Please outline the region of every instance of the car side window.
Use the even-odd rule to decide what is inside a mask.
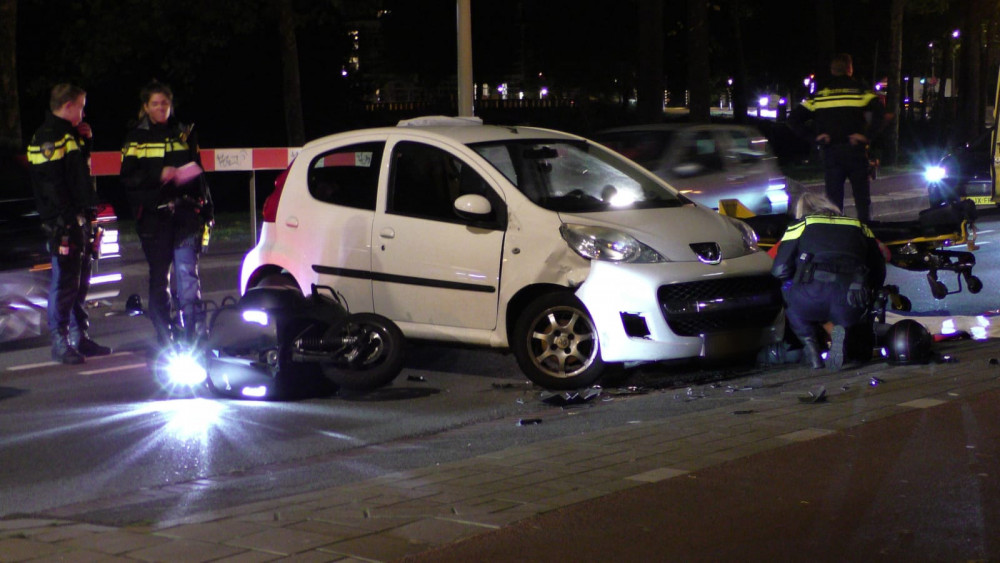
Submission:
[[[482,228],[503,229],[506,225],[506,208],[502,199],[473,168],[447,151],[425,144],[407,141],[398,143],[393,150],[387,213],[455,223],[469,223]],[[483,195],[490,202],[492,210],[489,216],[480,220],[470,220],[460,217],[454,209],[454,203],[457,198],[469,194]]]
[[[699,166],[698,174],[707,174],[720,171],[724,167],[721,153],[714,135],[711,131],[699,131],[694,134],[688,153],[686,161],[695,164]]]
[[[384,148],[384,142],[373,142],[344,147],[318,155],[310,164],[307,178],[308,188],[311,195],[318,200],[328,203],[363,209],[374,210],[376,200],[380,167]]]

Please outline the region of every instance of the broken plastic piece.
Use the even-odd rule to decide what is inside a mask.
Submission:
[[[601,392],[600,388],[589,388],[581,392],[547,393],[542,394],[542,401],[550,405],[561,406],[577,405],[587,403],[596,397],[600,396]]]
[[[408,381],[422,382],[426,382],[426,380],[423,376],[415,375],[409,375],[407,378]]]
[[[991,365],[996,365],[1000,364],[1000,360],[999,360],[996,358],[991,358],[988,360],[988,364]]]
[[[755,411],[751,409],[746,409],[748,410],[738,410],[732,411],[732,414],[737,415],[744,415],[751,414]]]
[[[826,399],[826,391],[825,387],[821,385],[807,392],[807,394],[799,396],[799,401],[805,403],[815,403],[824,402]]]
[[[873,376],[870,380],[869,382],[869,386],[874,387],[878,386],[880,384],[885,382],[881,379]]]
[[[537,418],[532,418],[530,419],[520,419],[517,424],[517,426],[524,426],[541,424],[543,419]]]

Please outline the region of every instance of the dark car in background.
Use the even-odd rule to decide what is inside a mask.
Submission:
[[[42,335],[46,330],[46,309],[51,270],[50,256],[46,247],[46,240],[28,178],[26,162],[20,154],[6,152],[0,155],[0,343]],[[117,217],[111,204],[100,204],[98,208],[96,223],[103,232],[100,243],[100,257],[93,266],[88,302],[95,304],[119,296],[121,280]]]
[[[666,181],[687,197],[708,207],[717,208],[721,199],[736,199],[756,214],[786,213],[788,206],[788,194],[784,177],[765,137],[752,127],[734,124],[687,124],[662,123],[621,127],[601,131],[593,136],[595,140],[638,163]]]
[[[924,177],[927,182],[929,198],[932,205],[951,200],[965,198],[974,201],[977,206],[994,206],[991,170],[993,166],[993,130],[987,130],[976,139],[948,150],[942,149],[928,151],[919,158],[924,164]]]

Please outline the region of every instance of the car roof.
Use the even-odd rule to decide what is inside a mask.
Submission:
[[[750,132],[756,135],[761,134],[753,128],[744,125],[734,124],[713,124],[691,123],[651,123],[617,127],[602,130],[594,135],[599,136],[603,134],[633,132],[658,131],[676,131],[686,129],[693,129],[724,130],[739,129]]]
[[[564,132],[541,128],[515,125],[505,126],[483,124],[478,118],[442,118],[438,116],[403,121],[395,127],[384,127],[352,130],[326,136],[307,143],[304,149],[316,145],[322,145],[347,137],[368,134],[408,134],[415,137],[434,138],[468,144],[483,142],[533,139],[562,140],[585,140],[581,137]]]

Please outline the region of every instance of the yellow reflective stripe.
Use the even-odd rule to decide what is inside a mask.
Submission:
[[[53,144],[52,154],[46,155],[43,146],[35,145],[29,145],[27,149],[28,160],[30,164],[40,164],[51,161],[59,160],[65,157],[67,153],[80,150],[80,146],[72,135],[66,134],[63,138]]]
[[[825,109],[845,107],[866,107],[872,100],[876,98],[875,94],[871,92],[858,93],[839,91],[821,90],[814,98],[807,100],[804,104],[809,110],[814,111],[818,109]]]
[[[130,143],[125,146],[122,151],[123,157],[148,158],[164,158],[168,152],[183,152],[188,150],[188,145],[184,142],[172,140],[167,140],[166,142],[144,143]]]
[[[847,225],[856,227],[861,229],[865,236],[869,238],[875,238],[873,233],[869,227],[856,218],[843,216],[817,215],[806,217],[802,220],[789,226],[786,230],[781,240],[791,240],[799,238],[807,225],[819,224],[842,225]]]
[[[805,221],[800,221],[789,226],[786,230],[781,240],[783,241],[796,239],[800,237],[804,229],[805,225]]]

